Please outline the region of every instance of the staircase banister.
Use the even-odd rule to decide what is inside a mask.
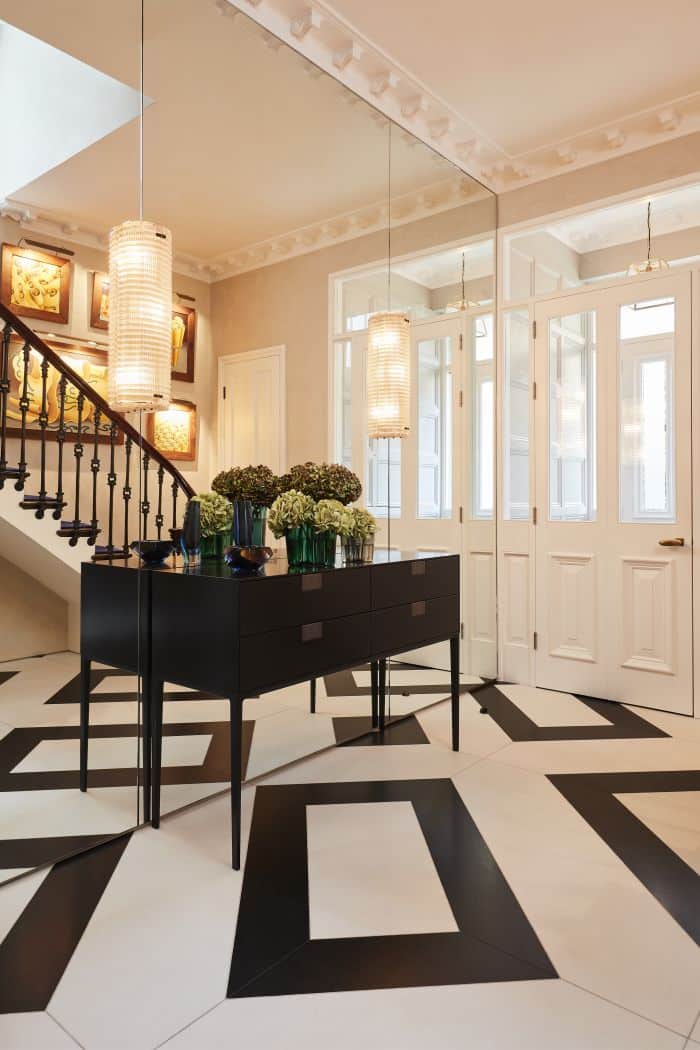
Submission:
[[[68,379],[102,415],[115,423],[119,431],[130,437],[149,458],[163,468],[190,499],[195,495],[195,490],[173,464],[157,449],[120,413],[112,409],[106,400],[99,395],[87,382],[66,363],[58,352],[49,346],[6,306],[0,302],[0,317],[21,340],[37,352],[62,375]]]

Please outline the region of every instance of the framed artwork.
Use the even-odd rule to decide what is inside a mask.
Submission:
[[[186,400],[172,399],[168,409],[157,410],[148,415],[147,430],[148,441],[169,460],[195,461],[196,456],[196,438],[197,412],[195,404]]]
[[[107,330],[109,326],[109,277],[106,273],[94,272],[92,276],[92,289],[90,315],[90,326],[98,329]]]
[[[196,312],[194,308],[179,305],[173,309],[172,322],[172,378],[188,382],[194,382],[195,329],[196,325]]]
[[[49,346],[57,352],[73,370],[89,383],[96,393],[107,399],[107,361],[105,352],[72,344],[49,342]],[[7,435],[18,436],[21,432],[21,412],[19,403],[24,386],[25,365],[22,340],[13,336],[10,341],[8,374],[9,386],[7,397]],[[28,408],[26,418],[26,438],[41,439],[41,430],[38,423],[42,402],[41,356],[31,349],[26,367]],[[59,391],[60,373],[50,364],[47,376],[46,400],[48,417],[47,440],[55,440],[59,428],[60,414]],[[68,381],[64,406],[64,424],[67,441],[75,441],[77,436],[78,408],[78,389]],[[87,445],[94,436],[94,406],[86,400],[83,407],[81,433],[83,443]],[[97,438],[100,443],[108,443],[111,424],[110,419],[101,419]],[[123,434],[118,432],[116,441],[123,444]]]
[[[2,247],[0,270],[0,301],[18,315],[51,322],[67,323],[69,318],[69,305],[71,266],[69,259],[28,248],[4,243]]]

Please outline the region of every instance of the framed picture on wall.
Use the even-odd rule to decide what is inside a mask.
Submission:
[[[2,247],[0,270],[0,301],[18,315],[40,320],[65,324],[69,319],[69,305],[71,274],[71,265],[69,259],[33,249],[5,243]]]
[[[157,410],[148,416],[147,429],[147,437],[151,444],[170,460],[194,461],[196,457],[196,442],[197,412],[195,404],[187,400],[172,399],[169,408]]]
[[[107,273],[95,272],[92,275],[92,288],[90,314],[90,326],[98,329],[107,330],[109,326],[109,277]]]
[[[194,308],[178,305],[173,309],[172,322],[172,378],[188,382],[194,382],[196,312]]]
[[[9,343],[7,411],[7,435],[18,437],[21,433],[21,412],[20,401],[24,387],[26,370],[26,394],[28,403],[25,424],[25,436],[29,439],[41,439],[41,431],[38,420],[41,410],[43,393],[40,356],[31,350],[25,365],[24,345],[22,340],[13,336]],[[71,343],[48,342],[48,346],[59,354],[63,360],[103,398],[107,399],[107,361],[105,352]],[[57,369],[49,364],[46,386],[47,426],[47,440],[56,440],[60,422],[60,397],[59,384],[61,376]],[[64,404],[64,424],[66,441],[76,441],[77,435],[79,390],[68,380]],[[95,418],[93,406],[85,399],[81,415],[81,439],[86,446],[94,437]],[[99,422],[98,441],[103,444],[109,441],[111,421],[103,417]],[[116,443],[123,443],[123,434],[117,432]]]

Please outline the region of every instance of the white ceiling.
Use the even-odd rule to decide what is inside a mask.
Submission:
[[[393,263],[391,270],[430,289],[436,289],[459,283],[461,276],[462,255],[464,255],[465,282],[487,276],[494,273],[494,244],[492,238],[463,246],[459,246],[439,252]]]
[[[154,100],[145,115],[145,215],[172,228],[176,251],[205,260],[221,259],[239,249],[383,201],[387,195],[387,120],[328,76],[318,77],[306,61],[242,16],[224,18],[210,0],[146,0],[145,91]],[[137,211],[138,129],[134,121],[25,186],[13,195],[36,212],[85,230],[104,230]],[[127,84],[138,86],[138,2],[131,0],[115,5],[114,0],[0,0],[0,16]],[[392,138],[392,196],[419,191],[456,175],[452,165],[404,132]],[[50,88],[60,94],[60,81]]]
[[[700,92],[700,62],[697,55],[700,37],[700,5],[697,0],[593,0],[577,4],[564,4],[559,0],[501,1],[466,3],[462,0],[432,0],[428,3],[391,0],[332,0],[332,9],[481,131],[483,136],[513,158],[657,106]]]

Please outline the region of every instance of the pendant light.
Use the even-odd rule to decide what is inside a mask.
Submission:
[[[465,257],[466,253],[463,250],[461,258],[461,299],[447,304],[447,310],[464,312],[468,309],[477,308],[479,304],[466,298],[465,265]]]
[[[172,264],[172,238],[170,230],[143,219],[144,42],[144,0],[141,1],[140,50],[139,184],[139,219],[125,221],[111,230],[109,237],[110,317],[109,329],[108,397],[111,407],[119,411],[152,410],[169,405],[171,388]]]
[[[391,306],[391,121],[389,127],[388,196],[387,208],[388,240],[387,310],[370,316],[368,323],[367,388],[368,434],[370,438],[404,438],[410,433],[410,323],[404,312],[392,311]]]
[[[630,276],[636,276],[642,274],[665,272],[669,270],[669,265],[666,260],[659,258],[653,258],[651,255],[651,202],[649,200],[647,210],[647,258],[643,262],[631,264],[626,272]]]

